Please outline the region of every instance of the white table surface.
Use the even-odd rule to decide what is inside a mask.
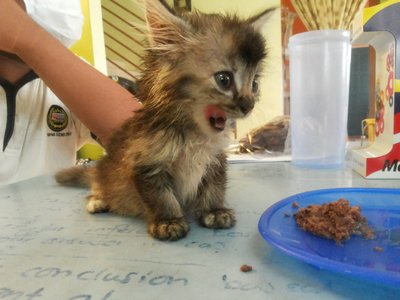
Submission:
[[[274,203],[293,194],[315,189],[341,187],[400,187],[400,182],[395,180],[366,180],[349,169],[339,170],[308,170],[295,168],[289,162],[277,163],[263,163],[233,164],[229,166],[228,202],[237,212],[237,225],[229,230],[211,230],[200,227],[193,221],[187,238],[176,242],[160,242],[147,236],[145,223],[140,220],[105,214],[90,215],[84,210],[86,190],[58,186],[52,176],[45,176],[0,188],[0,299],[90,299],[95,300],[144,299],[359,299],[400,299],[400,290],[347,277],[317,268],[289,257],[267,244],[258,233],[258,220],[265,209]],[[254,271],[247,273],[240,272],[241,264],[253,265]]]

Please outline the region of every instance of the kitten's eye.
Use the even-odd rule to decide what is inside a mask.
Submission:
[[[215,80],[219,87],[223,90],[229,90],[231,87],[233,83],[233,77],[232,73],[225,71],[221,71],[223,72],[219,72],[214,75]]]
[[[252,91],[253,93],[257,93],[259,88],[259,77],[257,76],[253,79],[252,86]]]

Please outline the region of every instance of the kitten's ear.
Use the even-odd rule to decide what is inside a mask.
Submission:
[[[268,9],[252,17],[248,20],[257,31],[261,31],[262,28],[266,22],[270,19],[273,14],[277,9],[277,7],[273,7],[273,8]]]
[[[145,0],[145,14],[148,27],[149,31],[149,42],[152,47],[162,46],[179,43],[182,38],[182,33],[188,28],[188,24],[185,23],[182,19],[178,17],[170,7],[162,0]]]

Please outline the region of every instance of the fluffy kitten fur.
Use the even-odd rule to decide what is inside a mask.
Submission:
[[[146,0],[145,4],[150,46],[144,61],[145,71],[138,83],[139,95],[144,107],[115,132],[106,146],[107,155],[93,167],[75,167],[61,171],[56,176],[57,181],[66,185],[90,184],[91,192],[88,197],[87,210],[92,213],[108,211],[124,215],[141,216],[147,220],[149,235],[161,240],[176,240],[185,236],[190,229],[184,215],[189,213],[195,216],[203,226],[210,228],[229,228],[235,224],[234,212],[225,206],[224,199],[227,179],[224,149],[228,144],[230,132],[225,123],[227,119],[243,118],[251,111],[258,96],[258,78],[260,74],[262,61],[266,55],[265,42],[259,31],[271,10],[243,21],[236,16],[208,15],[197,12],[179,15],[157,0]]]

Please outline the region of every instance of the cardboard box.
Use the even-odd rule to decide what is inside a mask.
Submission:
[[[352,157],[353,169],[366,178],[371,179],[400,179],[400,48],[400,0],[391,0],[378,5],[364,9],[362,16],[362,27],[354,30],[356,35],[353,40],[353,44],[364,45],[369,45],[374,48],[376,61],[375,66],[375,135],[374,142],[366,148],[353,150]]]

